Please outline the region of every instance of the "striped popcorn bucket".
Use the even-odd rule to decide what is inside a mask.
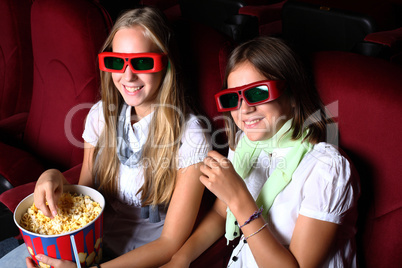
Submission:
[[[97,191],[89,187],[78,185],[64,185],[64,192],[67,192],[88,195],[94,201],[100,204],[102,210],[95,220],[84,226],[76,230],[70,232],[57,235],[44,235],[31,232],[21,227],[20,222],[22,217],[32,205],[34,200],[33,194],[29,195],[19,203],[14,213],[14,220],[21,233],[30,255],[35,262],[40,267],[51,267],[35,259],[36,254],[43,254],[53,258],[68,260],[75,262],[78,267],[89,267],[95,263],[99,263],[102,257],[103,217],[103,213],[105,205],[105,198]]]

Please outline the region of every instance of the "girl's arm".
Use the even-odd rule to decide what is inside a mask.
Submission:
[[[93,177],[92,172],[93,160],[92,162],[93,157],[93,153],[95,149],[95,147],[90,144],[86,142],[84,144],[84,153],[82,166],[78,185],[83,185],[91,187],[95,186],[94,185]]]
[[[168,262],[176,251],[181,247],[192,231],[199,209],[203,193],[204,187],[199,180],[201,173],[199,169],[200,164],[197,164],[178,170],[175,189],[168,209],[161,237],[156,240],[127,253],[109,262],[101,264],[102,268],[115,267],[158,267]]]
[[[190,264],[206,250],[216,241],[224,234],[225,219],[226,211],[226,206],[224,203],[217,199],[212,209],[205,217],[191,236],[175,255],[172,258],[170,262],[162,267],[164,268],[173,267],[171,268],[189,267]]]
[[[257,231],[267,222],[261,217],[251,222],[242,228],[244,237],[251,236],[247,242],[259,267],[320,267],[327,257],[335,240],[335,236],[339,225],[333,223],[322,221],[299,215],[296,224],[292,237],[289,249],[287,249],[277,241],[266,226],[259,233],[253,234]],[[229,205],[230,209],[241,224],[245,222],[258,208],[250,194],[250,199],[242,198],[241,203],[238,199],[238,203],[234,202]]]
[[[264,219],[260,217],[246,225],[242,229],[244,236],[248,237],[247,242],[259,267],[319,267],[326,259],[334,243],[336,234],[338,229],[338,225],[333,223],[318,220],[299,215],[292,237],[289,249],[280,244],[266,226],[256,233],[266,223]],[[216,152],[210,152],[205,161],[206,165],[205,172],[206,176],[201,177],[201,180],[207,188],[211,191],[228,206],[238,221],[241,226],[258,208],[253,198],[249,192],[243,180],[237,174],[228,160]]]
[[[56,211],[57,206],[56,206],[58,199],[63,191],[63,185],[69,183],[61,172],[55,169],[51,169],[44,172],[39,178],[35,186],[34,195],[34,203],[46,216],[55,215],[52,211]],[[94,147],[88,143],[84,142],[84,157],[79,180],[79,184],[93,187],[92,168],[92,158]],[[42,254],[40,254],[35,257],[46,264],[56,267],[76,267],[76,263],[51,258]],[[32,268],[36,267],[31,258],[27,257],[26,262],[28,268]],[[45,203],[48,202],[48,207]]]
[[[35,186],[34,195],[34,202],[37,208],[41,210],[46,216],[51,217],[55,216],[57,209],[57,203],[63,191],[63,185],[70,184],[59,170],[53,169],[49,169],[42,173],[40,177],[39,177]],[[79,180],[79,184],[88,186],[92,187],[93,183],[91,169],[92,171],[92,156],[94,147],[85,142],[83,163]]]

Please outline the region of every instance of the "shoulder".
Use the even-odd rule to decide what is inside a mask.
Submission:
[[[299,166],[294,173],[294,179],[303,184],[301,192],[303,196],[303,201],[301,206],[300,213],[306,216],[336,223],[341,223],[349,210],[355,208],[360,192],[359,179],[356,174],[352,172],[351,163],[341,154],[337,148],[330,144],[326,143],[320,143],[315,145],[311,151],[303,158]]]
[[[181,141],[179,152],[179,163],[178,168],[183,168],[203,161],[207,154],[212,148],[211,141],[208,128],[207,130],[203,123],[201,119],[191,114],[187,117],[182,136]]]
[[[92,106],[86,118],[84,131],[82,136],[85,141],[95,146],[103,129],[105,124],[105,120],[104,120],[102,103],[103,102],[99,101]]]
[[[300,164],[298,169],[303,169],[307,172],[314,174],[318,174],[320,179],[327,180],[325,181],[333,183],[336,179],[336,183],[342,185],[349,183],[351,175],[351,165],[349,161],[341,154],[337,148],[330,144],[322,142],[315,145],[311,151],[305,155]]]
[[[190,129],[201,129],[199,130],[205,129],[208,127],[204,125],[206,124],[205,123],[202,117],[197,116],[193,114],[188,114],[190,115],[187,115],[185,123],[185,130]]]
[[[189,143],[194,142],[197,144],[203,141],[207,141],[207,139],[209,143],[209,132],[208,128],[203,120],[193,114],[189,114],[186,119],[185,123],[183,127],[182,143],[191,142]]]
[[[87,121],[89,119],[99,119],[101,116],[103,119],[103,106],[102,101],[99,101],[93,105],[90,110],[87,117]]]

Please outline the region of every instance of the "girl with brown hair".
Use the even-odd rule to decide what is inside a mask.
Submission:
[[[328,140],[331,133],[327,133],[327,126],[332,125],[315,89],[310,83],[301,63],[293,52],[282,40],[271,37],[259,37],[241,45],[234,50],[229,59],[224,87],[215,97],[218,110],[228,114],[227,131],[230,149],[227,158],[214,151],[208,154],[201,169],[203,174],[199,180],[218,197],[213,208],[166,267],[188,267],[192,261],[224,234],[229,241],[241,236],[240,243],[234,248],[228,267],[356,267],[356,257],[354,237],[356,232],[357,204],[359,193],[359,182],[352,176],[351,165]]]

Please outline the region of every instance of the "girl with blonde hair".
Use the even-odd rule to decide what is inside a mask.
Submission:
[[[116,22],[99,55],[99,66],[101,70],[101,100],[92,107],[88,115],[83,136],[85,141],[84,158],[79,184],[97,188],[105,195],[107,205],[104,216],[104,252],[114,259],[101,264],[101,268],[110,267],[157,267],[167,262],[189,236],[194,225],[203,194],[204,186],[198,181],[201,174],[199,166],[211,148],[210,142],[200,122],[189,110],[184,101],[183,90],[178,73],[172,43],[172,34],[163,15],[156,9],[144,7],[124,12]],[[47,170],[38,180],[35,190],[35,204],[46,216],[56,215],[56,204],[66,180],[58,170]],[[74,263],[53,259],[43,255],[37,256],[41,262],[57,267],[75,267]],[[32,262],[27,259],[27,265],[32,267]]]

